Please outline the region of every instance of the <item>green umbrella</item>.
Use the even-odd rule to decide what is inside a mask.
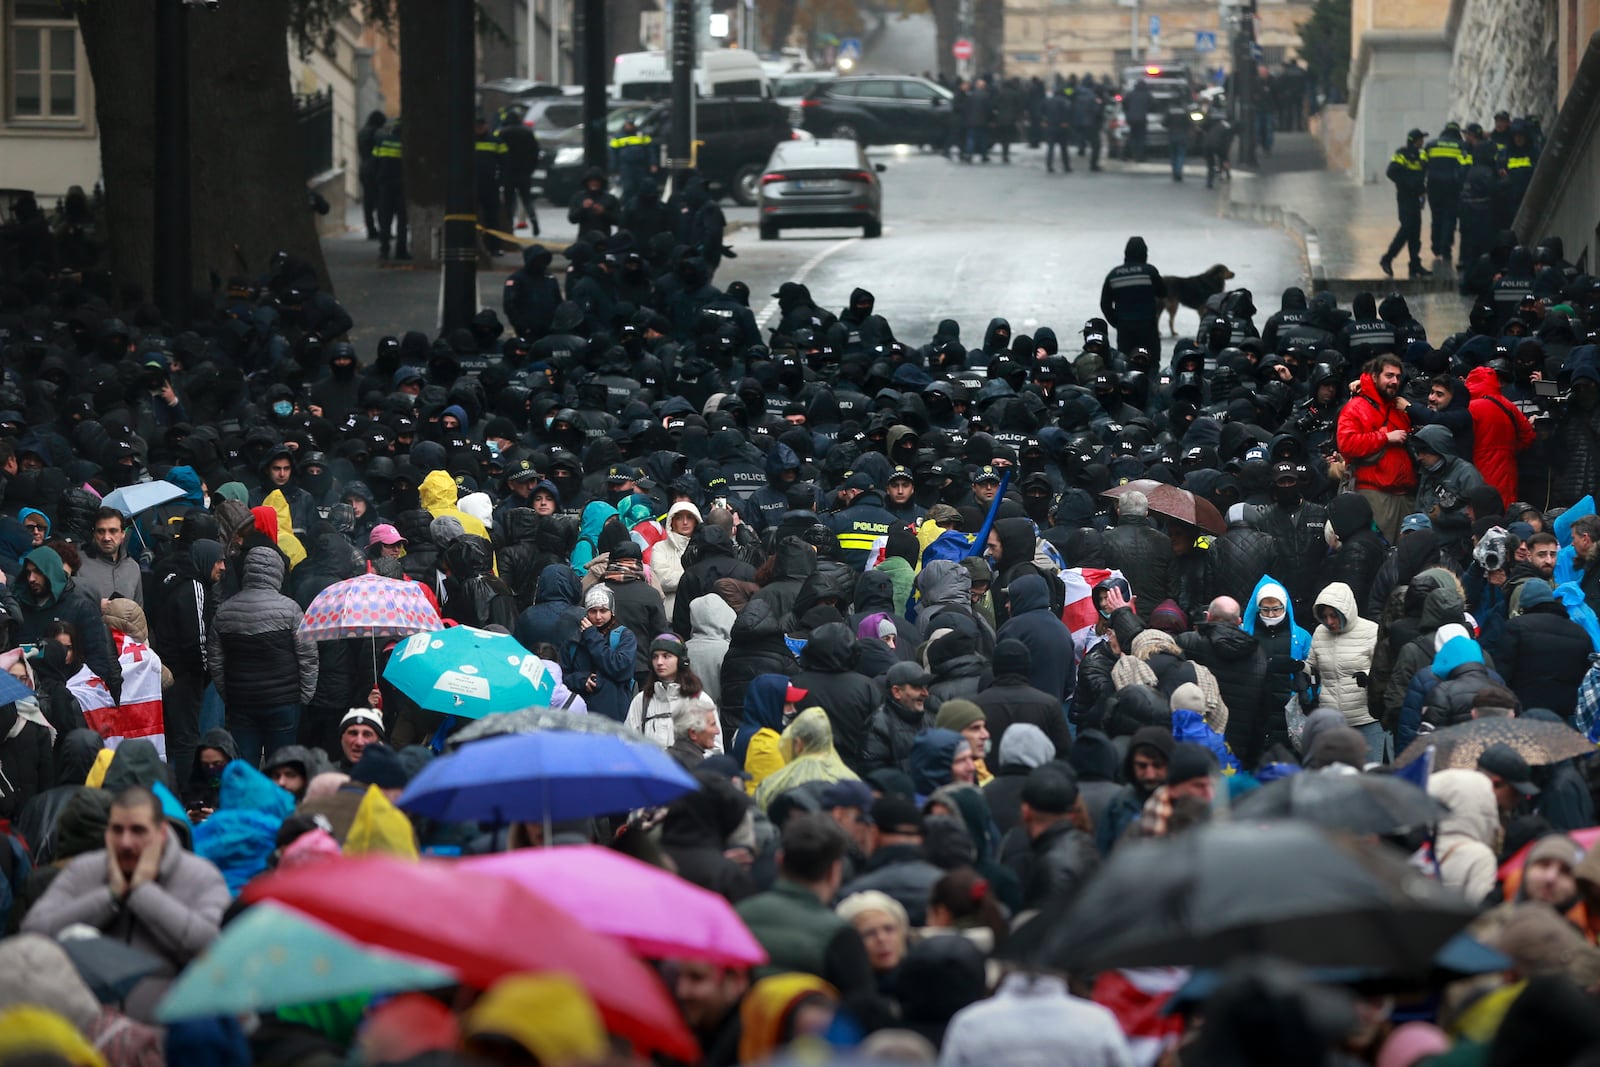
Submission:
[[[260,903],[227,926],[216,941],[180,975],[159,1006],[157,1016],[163,1023],[265,1010],[288,1005],[325,1001],[361,993],[383,993],[452,985],[458,978],[448,969],[354,943],[305,916],[272,903]]]

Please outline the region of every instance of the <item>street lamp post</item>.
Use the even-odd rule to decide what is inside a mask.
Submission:
[[[449,2],[445,44],[446,66],[445,116],[446,120],[446,189],[441,256],[442,282],[442,326],[445,331],[467,327],[477,310],[476,271],[478,250],[473,137],[475,46],[475,5],[467,0]]]

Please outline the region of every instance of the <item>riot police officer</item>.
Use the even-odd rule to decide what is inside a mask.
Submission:
[[[1393,276],[1393,260],[1402,247],[1408,247],[1410,256],[1409,274],[1413,277],[1428,277],[1432,274],[1420,261],[1422,207],[1426,196],[1427,181],[1422,149],[1426,133],[1417,128],[1408,132],[1405,145],[1393,154],[1387,170],[1387,177],[1396,187],[1399,228],[1387,251],[1380,260],[1380,268],[1389,277]]]
[[[1440,136],[1427,143],[1424,149],[1426,184],[1431,210],[1431,249],[1434,255],[1446,263],[1451,262],[1462,185],[1471,162],[1469,153],[1462,139],[1459,123],[1450,120],[1445,126]]]
[[[487,120],[481,115],[475,119],[474,140],[475,184],[476,200],[479,225],[488,230],[500,229],[500,193],[503,164],[508,153],[507,146],[489,127]],[[502,250],[502,243],[487,232],[484,236],[484,245],[493,256]]]

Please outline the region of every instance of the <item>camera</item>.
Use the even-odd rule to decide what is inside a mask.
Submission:
[[[1485,532],[1473,552],[1474,558],[1485,571],[1504,570],[1508,562],[1507,540],[1509,535],[1505,529],[1497,526]]]

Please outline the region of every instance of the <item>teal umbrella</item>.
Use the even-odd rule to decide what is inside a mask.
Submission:
[[[297,912],[266,902],[256,905],[226,927],[216,941],[178,977],[157,1009],[158,1020],[164,1023],[266,1010],[293,1004],[313,1003],[364,993],[377,994],[451,985],[458,980],[452,970],[353,942]]]
[[[509,636],[462,625],[435,632],[415,634],[397,644],[383,673],[384,677],[420,706],[428,710],[470,719],[537,705],[549,706],[555,679],[540,659]]]

